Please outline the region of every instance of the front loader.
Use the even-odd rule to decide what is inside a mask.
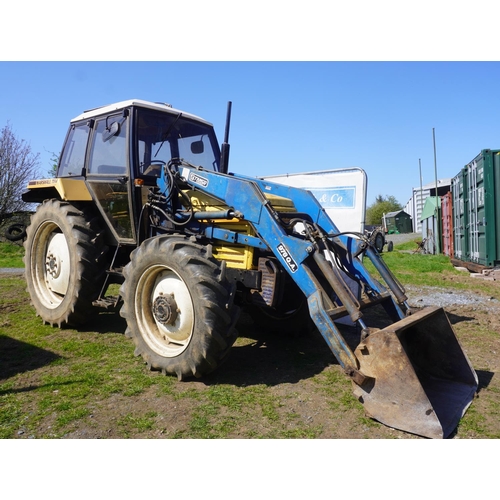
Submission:
[[[55,178],[31,181],[22,199],[40,204],[27,231],[25,263],[28,289],[37,314],[50,325],[80,325],[99,310],[119,308],[127,323],[126,335],[134,341],[136,355],[141,355],[150,368],[183,379],[203,376],[220,366],[237,337],[236,324],[241,310],[249,310],[262,324],[290,331],[314,323],[352,383],[354,393],[371,417],[391,427],[426,437],[441,438],[451,435],[471,402],[478,387],[477,376],[456,337],[443,308],[410,309],[403,288],[388,269],[371,240],[361,233],[341,233],[314,196],[309,191],[228,172],[230,106],[222,152],[210,123],[164,104],[132,100],[85,112],[71,122]],[[346,317],[359,328],[359,341],[353,350],[342,335],[336,321]],[[370,325],[368,310],[375,307],[384,313],[382,321]],[[362,261],[369,260],[377,270],[378,280],[369,273]],[[119,284],[119,297],[109,297],[106,292],[112,284]]]

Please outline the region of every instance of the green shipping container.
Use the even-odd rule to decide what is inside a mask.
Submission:
[[[451,183],[453,223],[453,232],[454,258],[464,261],[469,261],[470,257],[468,253],[468,230],[467,207],[467,169],[463,168],[458,175],[453,178]]]
[[[464,168],[464,190],[465,194],[464,203],[466,230],[467,234],[464,240],[467,246],[466,260],[488,267],[494,267],[500,263],[500,150],[493,150],[485,149]]]

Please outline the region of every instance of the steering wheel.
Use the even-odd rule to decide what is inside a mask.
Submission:
[[[160,177],[161,173],[161,168],[166,165],[166,162],[162,160],[158,160],[154,159],[150,161],[150,164],[143,173],[143,175],[151,175],[156,177]]]

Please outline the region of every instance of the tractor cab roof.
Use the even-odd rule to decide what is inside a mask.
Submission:
[[[165,103],[159,103],[136,99],[129,99],[131,100],[126,100],[85,111],[81,114],[71,120],[71,122],[75,122],[107,114],[133,106],[147,108],[177,115],[180,113],[184,116],[206,124],[212,126],[212,124],[197,116],[174,108],[170,105]]]

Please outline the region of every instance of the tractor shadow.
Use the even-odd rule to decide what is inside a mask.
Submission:
[[[316,330],[298,335],[284,332],[265,332],[251,322],[241,321],[236,325],[240,337],[231,348],[226,359],[213,373],[205,375],[199,380],[208,385],[225,383],[240,386],[247,386],[263,384],[272,386],[283,383],[291,383],[310,378],[324,370],[328,365],[339,364],[320,333]],[[79,327],[77,331],[96,333],[104,335],[115,334],[124,334],[127,326],[126,321],[118,312],[102,312],[87,323]],[[341,331],[347,343],[354,348],[359,341],[359,333],[352,327]],[[133,342],[129,346],[133,351]]]
[[[89,332],[101,334],[124,334],[127,327],[126,320],[119,315],[119,312],[115,311],[110,311],[108,312],[101,312],[96,316],[83,325],[78,327],[78,331],[83,332]]]
[[[215,372],[203,378],[206,385],[219,384],[230,384],[238,386],[266,385],[273,386],[285,383],[296,383],[305,379],[309,379],[322,372],[331,365],[339,364],[320,333],[316,330],[298,335],[288,335],[284,332],[266,332],[253,325],[239,325],[238,330],[241,337],[232,348],[226,360]],[[354,348],[359,342],[359,334],[354,327],[342,327],[341,332],[347,343]]]
[[[284,383],[294,383],[311,378],[325,370],[328,366],[340,364],[317,329],[299,336],[289,335],[285,332],[266,332],[251,323],[245,322],[237,325],[240,337],[231,350],[227,359],[216,371],[204,378],[204,382],[208,385],[221,383],[239,386],[264,385],[272,386]],[[361,332],[359,327],[337,324],[337,328],[351,350],[355,350],[360,341]],[[381,308],[376,307],[365,312],[365,318],[370,326],[381,328],[387,327],[391,322]],[[479,382],[478,391],[489,385],[493,374],[485,371],[477,371]],[[472,320],[466,316],[459,316],[451,314],[449,317],[451,324]]]
[[[62,357],[52,352],[18,340],[7,336],[0,336],[0,380],[4,380],[21,373],[35,370],[48,365]]]

